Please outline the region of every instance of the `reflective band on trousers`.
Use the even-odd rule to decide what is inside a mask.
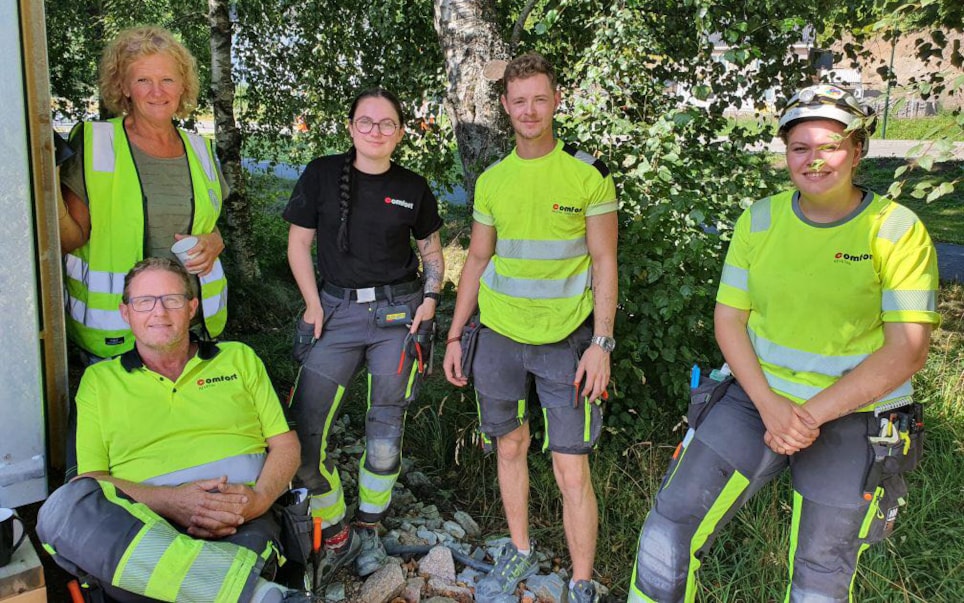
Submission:
[[[339,481],[337,489],[322,495],[311,495],[309,505],[312,517],[322,517],[322,527],[326,528],[336,524],[342,520],[346,514],[346,506],[344,500],[343,492]]]
[[[496,244],[496,254],[501,257],[515,259],[548,260],[566,259],[584,256],[589,253],[585,237],[575,239],[567,240],[536,240],[514,239],[499,239]]]
[[[377,514],[386,510],[390,504],[392,488],[397,478],[398,472],[387,475],[380,475],[370,472],[362,466],[359,476],[360,497],[359,510],[368,513]]]
[[[143,483],[153,486],[176,486],[187,483],[227,475],[229,483],[251,484],[255,483],[260,475],[266,457],[265,453],[239,455],[168,473],[145,480]]]
[[[936,290],[883,290],[882,295],[882,312],[895,311],[927,311],[932,312],[936,311]]]
[[[563,279],[529,279],[515,278],[497,273],[494,263],[491,259],[482,276],[482,280],[489,288],[498,293],[517,298],[545,299],[578,297],[583,294],[586,290],[591,288],[591,271],[587,270]]]
[[[138,534],[126,552],[112,580],[113,585],[124,590],[164,600],[225,601],[240,594],[249,573],[259,562],[255,552],[239,546],[193,539],[179,533],[166,522],[158,521]]]

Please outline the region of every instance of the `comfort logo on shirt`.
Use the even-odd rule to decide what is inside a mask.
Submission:
[[[414,208],[414,204],[413,203],[398,199],[394,199],[390,197],[386,197],[384,201],[387,204],[389,204],[403,207],[410,210]]]
[[[834,256],[834,263],[854,264],[854,263],[873,259],[872,258],[872,254],[867,253],[861,254],[852,254],[841,252],[837,252]]]
[[[565,214],[574,215],[579,214],[583,212],[583,208],[572,206],[567,206],[556,203],[552,205],[552,212],[558,214]]]
[[[234,381],[238,379],[238,374],[236,373],[229,375],[223,375],[207,378],[202,378],[197,380],[196,383],[199,389],[206,389],[222,382]]]

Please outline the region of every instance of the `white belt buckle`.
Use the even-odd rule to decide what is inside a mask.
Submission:
[[[358,289],[356,291],[356,297],[357,303],[367,303],[375,301],[375,287],[368,287],[370,288]]]

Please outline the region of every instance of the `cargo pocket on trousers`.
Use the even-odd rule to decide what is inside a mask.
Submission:
[[[314,325],[306,322],[300,317],[296,321],[292,352],[293,359],[300,364],[305,361],[316,340],[314,338]]]
[[[881,542],[892,534],[901,509],[906,505],[907,489],[903,475],[897,474],[895,475],[886,475],[882,478],[874,499],[868,512],[869,517],[865,520],[866,532],[862,539],[867,545]]]

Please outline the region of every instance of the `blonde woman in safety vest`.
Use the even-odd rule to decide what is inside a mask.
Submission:
[[[61,219],[61,245],[65,254],[66,312],[68,336],[93,361],[122,354],[134,347],[131,332],[119,313],[124,275],[141,258],[156,256],[175,258],[171,246],[177,241],[192,235],[198,242],[189,250],[185,268],[197,278],[201,301],[193,329],[209,339],[221,334],[226,321],[226,279],[218,256],[225,248],[216,224],[227,191],[211,144],[203,138],[177,128],[172,120],[188,116],[196,106],[199,84],[194,57],[166,30],[152,25],[124,30],[106,48],[100,64],[100,93],[107,108],[119,118],[78,124],[71,133],[70,144],[76,154],[61,167],[62,192],[67,212]]]

